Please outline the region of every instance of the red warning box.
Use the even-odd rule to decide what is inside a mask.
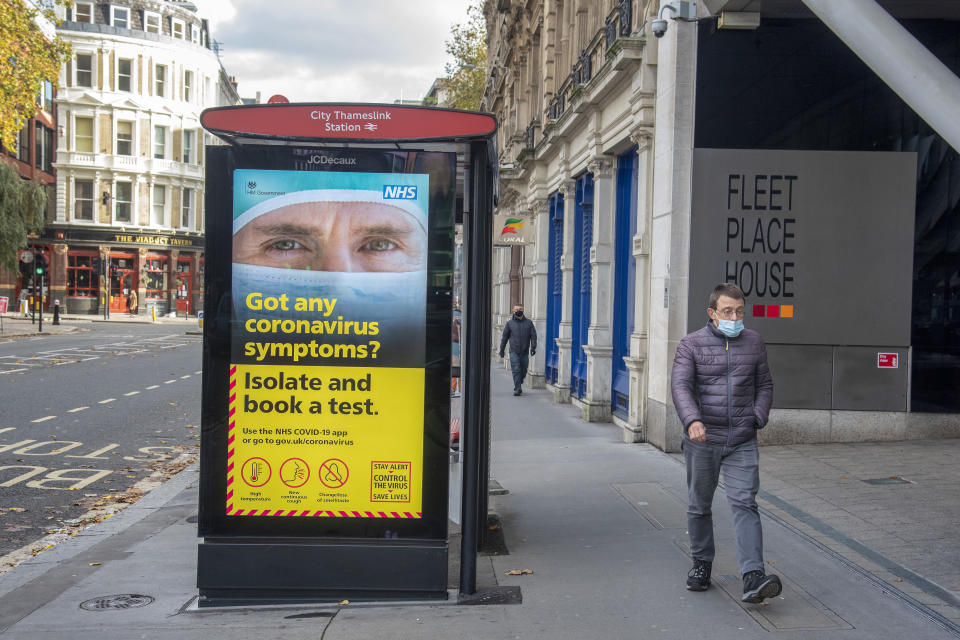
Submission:
[[[412,464],[408,461],[373,461],[371,465],[371,502],[385,502],[406,503],[410,502],[410,495]]]
[[[899,368],[899,353],[877,353],[877,368],[891,368],[895,369]]]

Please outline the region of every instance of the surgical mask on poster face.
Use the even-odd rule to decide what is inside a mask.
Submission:
[[[726,336],[731,338],[736,337],[741,333],[744,328],[744,324],[742,320],[731,321],[730,320],[718,319],[718,330]]]
[[[396,272],[337,272],[298,270],[242,264],[233,264],[233,284],[234,304],[239,316],[252,316],[314,319],[324,314],[318,311],[295,311],[296,298],[316,298],[337,299],[331,317],[341,316],[345,319],[361,321],[372,318],[408,324],[424,317],[426,297],[426,271]],[[287,311],[257,311],[246,308],[246,297],[252,293],[260,293],[265,297],[287,295]]]

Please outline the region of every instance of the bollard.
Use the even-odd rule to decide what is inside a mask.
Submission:
[[[60,325],[60,302],[58,299],[54,299],[53,320],[52,325]]]
[[[152,322],[156,322],[157,319],[156,314],[156,305],[151,305],[151,314]]]

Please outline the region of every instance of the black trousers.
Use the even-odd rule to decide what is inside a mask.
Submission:
[[[528,353],[517,353],[511,350],[509,355],[515,390],[520,390],[523,382],[527,373],[529,358]]]

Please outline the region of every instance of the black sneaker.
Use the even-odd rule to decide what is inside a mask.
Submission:
[[[772,598],[778,596],[782,590],[782,585],[778,576],[774,575],[765,575],[763,571],[759,570],[754,570],[743,575],[743,595],[741,599],[744,602],[757,604],[768,598]]]
[[[688,590],[695,591],[704,591],[708,589],[712,581],[710,581],[712,568],[712,563],[694,558],[694,564],[692,568],[688,573],[686,585]]]

